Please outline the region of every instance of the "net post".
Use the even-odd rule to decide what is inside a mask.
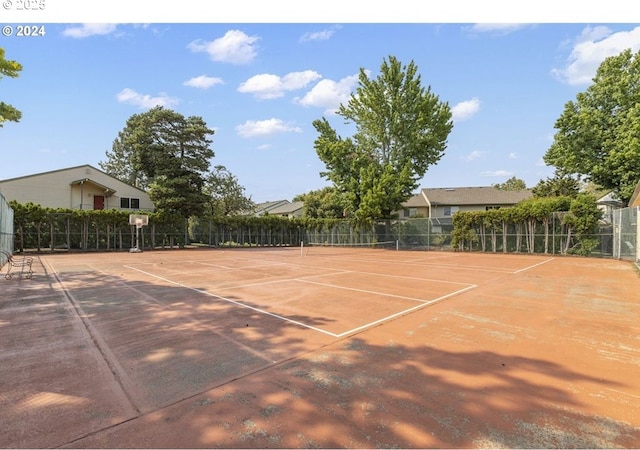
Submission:
[[[304,241],[302,241],[301,240],[300,245],[301,250],[300,253],[301,258],[303,255],[304,245]]]
[[[396,251],[399,251],[399,241],[397,238],[396,243]]]

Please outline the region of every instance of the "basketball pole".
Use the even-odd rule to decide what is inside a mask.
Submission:
[[[137,219],[136,222],[136,244],[134,248],[130,249],[131,254],[132,253],[138,253],[142,252],[142,251],[139,246],[139,238],[140,230],[142,227],[143,223],[141,219]]]

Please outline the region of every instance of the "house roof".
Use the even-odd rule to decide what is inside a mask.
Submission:
[[[597,200],[596,203],[600,205],[608,205],[617,207],[621,207],[624,206],[623,202],[618,199],[616,195],[612,192],[609,192],[605,195],[600,196]]]
[[[532,190],[521,190],[517,191],[501,190],[489,185],[489,187],[463,187],[441,188],[425,188],[421,190],[421,193],[431,205],[449,205],[453,206],[472,205],[513,205],[521,201],[533,197]]]
[[[277,201],[271,201],[259,203],[255,205],[254,210],[254,211],[259,212],[271,211],[271,210],[284,204],[288,204],[290,202],[287,200],[279,200]]]
[[[106,195],[108,196],[112,195],[117,192],[115,189],[108,187],[93,180],[89,178],[84,178],[82,179],[73,181],[69,184],[74,185],[81,185],[85,183],[89,183],[92,184],[105,192]]]
[[[271,214],[286,214],[293,213],[300,210],[304,207],[304,203],[300,201],[296,201],[298,202],[293,202],[285,204],[280,205],[268,211],[270,215]]]
[[[119,180],[115,177],[95,167],[88,164],[84,164],[82,165],[74,166],[55,170],[31,174],[8,179],[0,180],[0,182],[12,182],[18,180],[26,179],[39,176],[63,172],[71,171],[82,168],[87,168],[100,173],[118,182],[145,193],[144,190]],[[79,180],[75,180],[70,184],[78,184],[84,181],[89,181],[99,187],[108,189],[112,194],[116,192],[115,189],[109,188],[89,178]]]
[[[428,205],[427,201],[423,195],[422,193],[419,193],[414,195],[405,202],[403,203],[403,207],[408,208],[428,207]]]

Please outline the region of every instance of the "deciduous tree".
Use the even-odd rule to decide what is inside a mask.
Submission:
[[[321,189],[310,191],[304,194],[300,194],[293,199],[295,201],[301,201],[305,203],[304,216],[311,218],[322,218],[341,219],[349,214],[347,202],[342,194],[333,186],[328,186]]]
[[[0,47],[0,79],[4,76],[15,78],[18,77],[23,68],[21,64],[16,61],[5,59],[5,50]],[[3,127],[4,122],[8,121],[19,122],[22,116],[21,112],[13,106],[9,104],[0,101],[0,127]]]
[[[256,204],[250,198],[245,195],[245,189],[239,182],[237,178],[224,165],[217,165],[214,169],[206,175],[205,180],[204,192],[207,197],[207,208],[209,213],[213,216],[228,216],[248,211],[252,209]]]
[[[590,180],[607,189],[612,189],[625,203],[629,200],[640,177],[640,52],[633,54],[629,49],[616,56],[610,57],[604,60],[599,67],[591,85],[583,92],[577,94],[576,100],[567,102],[562,114],[555,123],[556,132],[553,143],[544,156],[544,161],[568,174],[584,175]]]
[[[360,70],[358,87],[347,103],[340,106],[338,113],[349,124],[355,125],[355,135],[342,139],[325,118],[312,122],[319,134],[314,146],[319,157],[325,164],[327,170],[320,174],[332,181],[338,190],[345,194],[356,219],[365,221],[380,218],[387,218],[411,196],[430,165],[434,164],[443,156],[448,136],[453,126],[450,106],[431,91],[430,87],[423,87],[417,66],[412,61],[404,67],[396,57],[391,56],[383,61],[378,78],[370,78],[365,68]]]
[[[493,185],[496,189],[507,191],[514,191],[523,190],[527,189],[525,181],[514,176],[509,179],[503,183],[497,183]]]

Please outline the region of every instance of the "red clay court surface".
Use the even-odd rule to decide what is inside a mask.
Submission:
[[[140,253],[51,254],[36,256],[33,278],[0,279],[0,448],[427,448],[640,448],[640,276],[633,262],[538,255],[502,255],[435,252],[310,250],[272,249],[151,251]]]

